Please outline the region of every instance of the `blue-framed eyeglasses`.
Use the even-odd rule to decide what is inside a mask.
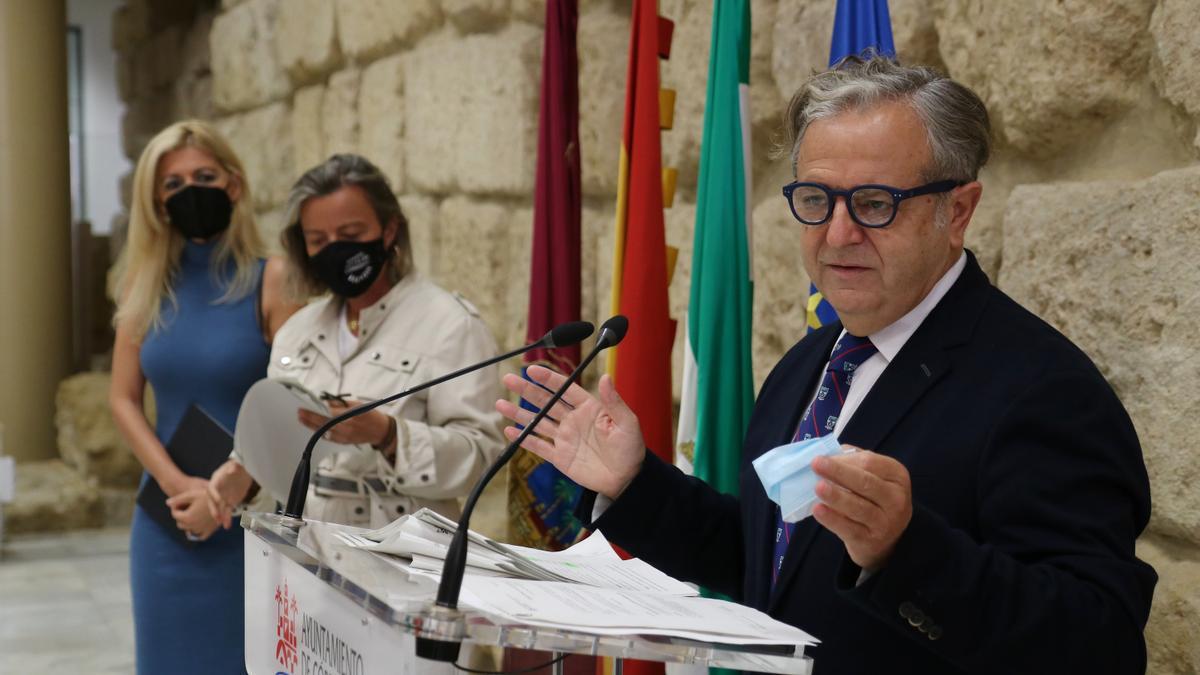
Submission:
[[[824,224],[831,218],[837,196],[845,199],[851,218],[859,225],[870,228],[886,227],[894,220],[900,204],[904,200],[923,195],[946,192],[964,184],[959,181],[943,180],[908,189],[901,189],[885,185],[871,184],[857,186],[847,190],[836,190],[820,183],[804,182],[794,182],[784,186],[782,190],[796,219],[804,224],[814,226]]]

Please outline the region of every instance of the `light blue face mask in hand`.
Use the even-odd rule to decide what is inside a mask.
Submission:
[[[835,436],[829,435],[796,442],[777,447],[763,454],[752,462],[769,498],[780,506],[783,521],[793,523],[810,516],[817,499],[815,488],[819,478],[812,470],[811,463],[816,457],[837,455],[845,452]]]

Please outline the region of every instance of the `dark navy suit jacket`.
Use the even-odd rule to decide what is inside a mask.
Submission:
[[[674,576],[720,591],[814,635],[823,643],[812,651],[816,673],[1132,673],[1145,671],[1144,629],[1157,577],[1152,568],[1135,558],[1134,546],[1150,515],[1149,485],[1139,442],[1124,407],[1088,357],[1063,336],[992,286],[971,255],[961,276],[891,362],[843,430],[840,441],[899,459],[911,474],[915,513],[885,567],[862,583],[840,540],[810,518],[798,524],[773,593],[769,581],[776,511],[748,462],[766,451],[789,441],[842,327],[830,325],[803,338],[774,368],[759,394],[744,446],[740,499],[722,495],[648,454],[640,474],[594,525],[616,543]],[[595,494],[586,492],[579,513],[589,519]]]

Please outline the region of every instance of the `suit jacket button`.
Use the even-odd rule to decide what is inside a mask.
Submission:
[[[905,601],[899,605],[899,612],[900,616],[906,619],[910,618],[916,609],[914,605],[910,602]]]
[[[919,610],[915,609],[907,619],[909,624],[914,627],[918,627],[925,622],[926,618],[924,614]]]
[[[930,628],[927,634],[928,639],[932,640],[936,640],[940,638],[943,634],[943,629],[939,626],[935,625]]]

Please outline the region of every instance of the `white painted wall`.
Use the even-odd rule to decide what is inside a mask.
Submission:
[[[121,176],[131,170],[132,164],[124,155],[121,144],[121,124],[124,108],[118,94],[116,80],[116,52],[111,48],[111,17],[124,0],[67,0],[68,23],[82,30],[83,105],[83,180],[85,191],[84,217],[92,223],[92,232],[99,234],[108,234],[114,216],[122,210],[118,183]]]

